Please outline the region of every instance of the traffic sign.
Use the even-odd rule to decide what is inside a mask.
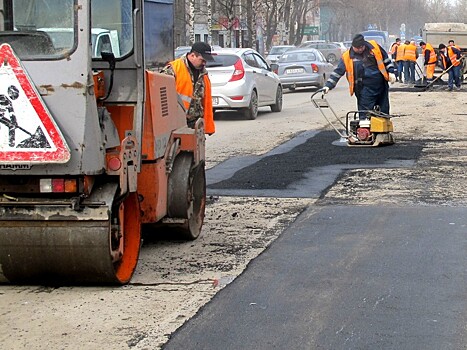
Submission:
[[[305,26],[304,29],[303,34],[306,35],[319,35],[319,26]]]
[[[70,158],[70,151],[63,136],[27,73],[21,64],[10,45],[3,43],[0,47],[0,164],[39,163],[66,163]]]

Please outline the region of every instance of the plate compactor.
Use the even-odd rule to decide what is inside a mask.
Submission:
[[[348,146],[377,146],[394,144],[394,138],[392,134],[393,130],[393,125],[391,118],[396,116],[384,113],[378,110],[380,109],[368,110],[351,111],[347,113],[345,123],[341,121],[322,93],[321,98],[314,98],[323,90],[321,89],[312,94],[311,100],[314,105],[321,113],[326,120],[338,134],[341,142],[346,142]],[[344,129],[342,132],[329,117],[328,115],[332,115],[335,119]],[[325,110],[330,112],[325,112]]]

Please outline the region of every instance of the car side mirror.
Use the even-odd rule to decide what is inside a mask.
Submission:
[[[276,74],[278,73],[278,69],[279,65],[275,63],[272,63],[270,66],[272,72],[276,73]]]

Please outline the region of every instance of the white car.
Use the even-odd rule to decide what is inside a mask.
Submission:
[[[234,48],[232,49],[224,49],[213,52],[214,61],[208,61],[206,67],[211,81],[212,89],[213,107],[214,111],[223,110],[239,110],[248,119],[256,119],[258,112],[258,107],[265,106],[269,106],[273,112],[280,112],[282,109],[282,86],[279,77],[275,74],[262,56],[257,51],[247,48]]]

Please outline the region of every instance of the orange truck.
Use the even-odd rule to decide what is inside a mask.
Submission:
[[[173,53],[173,5],[170,1],[118,0],[5,0],[0,5],[0,280],[8,283],[61,284],[124,284],[129,282],[137,265],[141,242],[141,228],[147,225],[154,234],[172,227],[187,239],[197,239],[203,224],[206,199],[204,124],[201,118],[192,129],[186,126],[186,116],[179,104],[173,77],[157,73],[157,68],[170,60]],[[112,37],[97,39],[96,32],[112,33]]]

